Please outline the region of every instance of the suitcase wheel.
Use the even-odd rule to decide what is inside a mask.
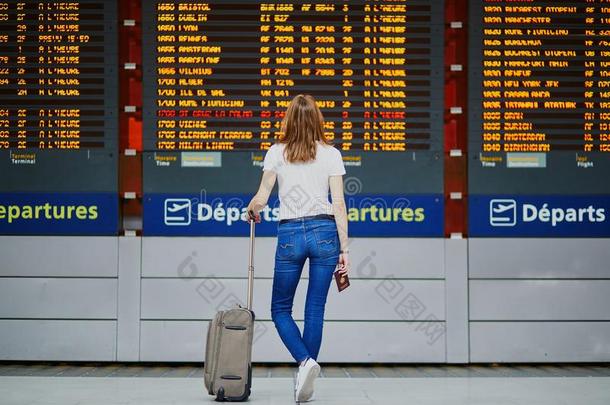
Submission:
[[[224,402],[225,400],[225,396],[224,394],[225,392],[223,387],[220,387],[217,392],[215,400],[218,402]]]

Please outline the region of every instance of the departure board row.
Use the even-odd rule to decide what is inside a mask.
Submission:
[[[7,175],[0,178],[0,190],[39,191],[78,191],[82,190],[103,191],[116,189],[117,109],[117,71],[116,2],[100,0],[83,0],[79,1],[0,1],[0,130],[0,170]]]
[[[440,130],[434,130],[435,113],[442,115],[442,59],[433,57],[431,48],[442,48],[442,2],[415,0],[382,1],[267,2],[237,1],[152,1],[144,3],[144,143],[146,151],[205,151],[266,150],[280,134],[280,123],[289,101],[299,93],[310,94],[315,97],[325,117],[325,131],[342,151],[401,152],[440,148]]]

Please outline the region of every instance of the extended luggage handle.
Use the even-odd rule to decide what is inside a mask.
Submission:
[[[252,311],[253,288],[253,284],[254,264],[253,266],[255,243],[255,220],[251,217],[249,218],[250,228],[249,245],[248,268],[248,279],[247,302],[247,309]]]

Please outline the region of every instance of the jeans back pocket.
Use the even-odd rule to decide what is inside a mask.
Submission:
[[[295,253],[295,237],[294,232],[278,232],[278,236],[276,252],[277,257],[283,259],[288,259],[294,257]]]
[[[336,228],[332,228],[328,229],[315,229],[314,232],[316,242],[320,256],[329,256],[337,253],[338,247],[338,234]]]

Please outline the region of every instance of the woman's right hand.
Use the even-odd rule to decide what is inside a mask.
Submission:
[[[254,221],[255,223],[259,223],[261,222],[261,218],[259,213],[255,213],[254,211],[248,211],[248,221]]]
[[[349,268],[349,262],[348,253],[340,253],[338,263],[338,269],[337,271],[342,274],[346,274],[348,272]]]
[[[257,206],[255,199],[254,197],[250,202],[247,207],[248,221],[255,221],[255,223],[259,223],[261,222],[261,218],[259,212],[260,211]]]

